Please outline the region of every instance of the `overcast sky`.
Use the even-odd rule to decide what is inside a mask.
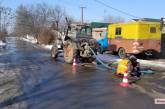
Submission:
[[[80,18],[80,6],[85,6],[86,8],[84,12],[86,22],[87,21],[98,21],[102,20],[104,16],[110,15],[115,16],[121,16],[128,20],[134,18],[130,16],[116,11],[101,4],[100,4],[94,0],[2,0],[2,5],[4,5],[13,9],[15,9],[21,4],[27,5],[40,3],[44,2],[52,6],[59,5],[64,8],[68,14],[72,16],[76,19],[79,20]],[[141,18],[158,18],[165,17],[165,0],[98,0],[116,9],[118,9],[125,12]]]

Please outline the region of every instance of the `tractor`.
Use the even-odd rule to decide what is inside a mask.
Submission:
[[[92,49],[95,53],[99,52],[100,48],[98,43],[97,43],[95,39],[92,38],[92,30],[89,24],[77,24],[79,23],[74,24],[70,24],[66,18],[67,24],[68,25],[64,36],[65,37],[61,40],[62,42],[62,46],[64,54],[64,61],[67,63],[72,63],[74,59],[77,59],[78,61],[85,62],[93,62],[95,59],[94,55],[91,50]],[[59,44],[58,46],[59,41],[57,39],[54,44],[51,50],[51,57],[53,58],[57,58],[58,56],[59,51],[58,48]]]

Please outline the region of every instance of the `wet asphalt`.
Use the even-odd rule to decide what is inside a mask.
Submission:
[[[50,58],[49,51],[44,50],[29,43],[12,38],[8,38],[7,43],[7,47],[0,52],[0,69],[3,69],[4,72],[9,70],[17,73],[16,81],[18,94],[15,95],[12,91],[15,96],[7,97],[3,100],[0,100],[0,109],[50,109],[148,109],[164,109],[165,105],[159,105],[154,104],[154,98],[165,98],[165,72],[159,72],[158,74],[150,75],[143,75],[142,79],[134,84],[130,85],[130,87],[124,88],[119,85],[122,79],[114,76],[113,72],[104,68],[100,66],[96,66],[91,65],[83,66],[79,65],[76,67],[71,67],[73,65],[65,64],[61,55],[56,61]]]

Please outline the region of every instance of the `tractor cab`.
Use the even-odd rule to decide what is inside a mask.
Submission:
[[[90,26],[91,25],[85,24],[81,25],[83,24],[71,24],[70,29],[68,31],[68,38],[69,36],[72,40],[73,39],[86,38],[84,39],[88,38],[92,38],[92,30]]]

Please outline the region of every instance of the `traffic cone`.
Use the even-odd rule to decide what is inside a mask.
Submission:
[[[72,65],[73,66],[77,66],[76,59],[74,58]]]
[[[128,73],[124,73],[123,79],[121,84],[120,82],[120,86],[124,87],[128,87],[129,86],[128,77]]]

